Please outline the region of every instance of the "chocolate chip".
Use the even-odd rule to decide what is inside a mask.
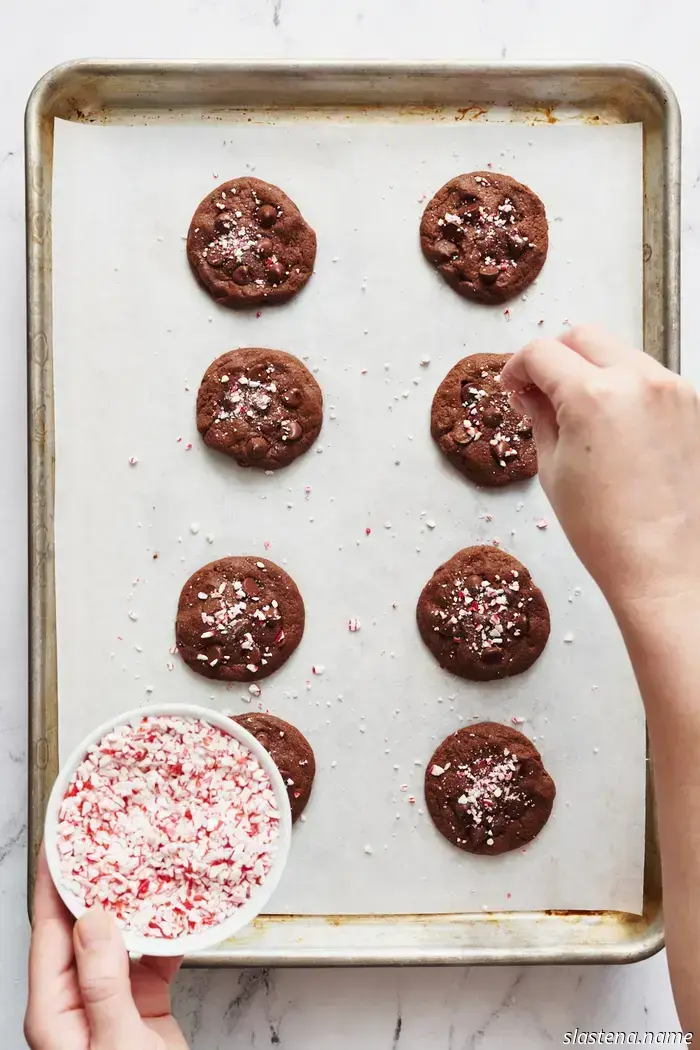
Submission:
[[[502,649],[498,646],[489,645],[481,650],[480,657],[483,662],[492,664],[501,662],[503,655]]]
[[[495,283],[499,275],[500,271],[498,267],[494,265],[485,265],[480,268],[479,272],[479,276],[484,284],[490,285]]]
[[[274,225],[278,217],[277,210],[274,206],[267,204],[260,206],[257,212],[258,219],[262,227],[268,228]]]
[[[207,660],[210,664],[214,661],[220,661],[223,655],[222,650],[220,646],[211,646],[206,649],[204,654],[207,658]]]
[[[295,420],[285,420],[281,422],[280,426],[283,441],[292,442],[299,440],[303,433],[301,425]]]
[[[245,448],[246,455],[253,459],[257,459],[265,457],[269,448],[268,442],[262,437],[256,436],[248,439]]]
[[[231,639],[236,640],[241,638],[246,634],[251,632],[252,622],[246,617],[241,618],[230,627],[228,632]]]
[[[503,809],[508,818],[515,820],[522,816],[525,810],[525,806],[523,800],[517,797],[512,796],[503,803]]]
[[[487,833],[481,824],[477,825],[473,825],[469,830],[468,837],[472,845],[476,846],[484,843],[487,837]]]
[[[483,579],[480,575],[474,574],[466,577],[464,584],[470,592],[475,591],[479,589]]]
[[[269,751],[271,742],[269,737],[267,733],[263,731],[258,731],[253,734],[258,741],[265,749]]]
[[[245,658],[246,662],[258,666],[262,656],[260,649],[254,646],[253,648],[245,650]]]
[[[467,206],[460,210],[460,215],[462,216],[463,220],[471,224],[475,223],[480,217],[480,206],[478,202],[474,202],[467,205]]]
[[[494,837],[500,834],[506,829],[507,823],[506,818],[500,814],[492,816],[490,827],[491,833]]]
[[[268,238],[261,238],[256,246],[259,254],[263,257],[268,257],[272,255],[274,251],[273,241]]]
[[[439,619],[437,623],[437,629],[439,634],[446,638],[453,638],[458,637],[461,633],[461,629],[460,622],[455,618],[451,616],[445,619]]]
[[[286,272],[283,264],[278,261],[273,263],[266,267],[266,275],[269,282],[273,284],[279,284],[284,280]]]
[[[233,271],[232,278],[236,284],[241,285],[248,283],[249,279],[249,270],[247,266],[239,266]]]
[[[243,580],[242,587],[244,593],[249,597],[257,597],[259,594],[259,590],[257,582],[252,577],[247,577]]]
[[[488,407],[483,414],[483,423],[489,427],[494,428],[500,425],[503,418],[502,413],[492,407]]]
[[[283,393],[281,397],[282,402],[289,408],[297,408],[301,403],[302,398],[301,391],[295,387]]]
[[[447,262],[455,255],[455,245],[449,240],[442,239],[442,240],[437,241],[433,248],[433,254],[439,264]]]
[[[211,266],[217,268],[221,267],[225,261],[226,257],[222,249],[215,245],[215,246],[207,249],[206,262]]]
[[[491,446],[491,453],[494,459],[498,461],[504,461],[507,454],[511,449],[510,445],[505,440],[500,440]]]
[[[263,363],[252,366],[246,370],[247,378],[255,382],[264,382],[267,378],[267,365]]]
[[[470,434],[463,423],[457,423],[450,433],[456,445],[465,446],[471,443],[474,439],[474,430]]]
[[[463,381],[461,385],[461,399],[463,404],[467,405],[471,405],[477,402],[479,394],[479,390],[475,387],[473,382],[469,381]]]
[[[462,237],[463,233],[461,222],[459,223],[449,220],[444,223],[442,230],[445,237],[451,241],[455,240]]]
[[[512,257],[517,259],[522,255],[528,246],[528,239],[515,234],[510,234],[508,237],[508,245],[509,251]]]
[[[232,218],[225,214],[221,214],[214,220],[214,230],[220,234],[227,234],[233,227],[234,223]]]
[[[507,618],[507,623],[512,625],[512,629],[519,632],[523,635],[528,633],[530,628],[530,624],[528,616],[525,614],[520,612],[516,612]]]
[[[450,433],[456,445],[465,446],[471,443],[474,439],[474,431],[469,432],[463,423],[457,423]]]
[[[532,422],[528,417],[524,417],[516,426],[516,433],[523,438],[531,437],[533,431]]]

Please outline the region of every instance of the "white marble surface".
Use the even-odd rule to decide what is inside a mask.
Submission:
[[[123,0],[114,5],[85,0],[26,0],[21,4],[0,4],[3,27],[0,54],[0,571],[5,597],[0,606],[0,924],[4,977],[0,985],[3,1046],[21,1048],[28,932],[24,900],[26,823],[26,595],[25,572],[24,269],[22,117],[26,97],[40,75],[59,61],[87,56],[241,58],[282,57],[341,57],[476,59],[632,59],[651,64],[670,79],[680,99],[684,122],[685,159],[683,184],[684,284],[690,290],[700,277],[700,103],[696,84],[698,15],[686,0],[495,0],[269,0]],[[629,968],[587,968],[318,971],[190,971],[179,977],[175,993],[177,1013],[195,1050],[280,1046],[290,1050],[448,1050],[559,1045],[570,1028],[656,1030],[677,1028],[664,957]],[[694,315],[690,293],[683,312],[685,372],[700,381],[700,326]]]

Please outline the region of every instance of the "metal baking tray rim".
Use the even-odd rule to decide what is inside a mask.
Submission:
[[[679,371],[680,189],[680,110],[671,86],[655,71],[637,63],[543,62],[508,64],[421,62],[221,62],[80,59],[58,65],[41,78],[29,96],[25,118],[27,254],[29,506],[29,839],[29,889],[42,832],[44,805],[57,770],[57,679],[53,527],[54,457],[51,301],[51,191],[54,118],[95,121],[110,107],[136,113],[148,104],[167,113],[172,103],[194,108],[218,100],[224,108],[244,108],[233,82],[250,79],[275,110],[274,90],[294,88],[309,101],[323,84],[329,104],[373,108],[379,86],[387,91],[388,106],[406,105],[433,109],[445,104],[444,86],[461,91],[461,101],[492,103],[519,92],[523,107],[541,108],[548,121],[561,93],[556,84],[580,84],[579,102],[605,98],[600,89],[612,80],[631,94],[614,99],[624,119],[643,121],[645,133],[645,250],[644,254],[645,350]],[[648,765],[644,914],[555,912],[388,916],[262,916],[237,941],[188,960],[189,965],[319,965],[625,963],[649,958],[664,946],[660,868],[652,781]],[[368,940],[357,942],[358,932],[398,930],[399,945]],[[316,936],[315,946],[305,948],[294,926],[301,920]],[[517,944],[507,938],[514,924],[534,931],[531,939]],[[277,946],[265,942],[273,934],[279,937]],[[489,944],[478,938],[489,928]],[[409,929],[414,943],[402,943]]]

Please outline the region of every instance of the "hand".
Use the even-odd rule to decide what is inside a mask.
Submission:
[[[42,848],[39,856],[34,899],[34,914],[29,963],[29,998],[25,1021],[25,1036],[32,1050],[188,1050],[184,1038],[170,1011],[169,985],[181,963],[181,959],[143,957],[138,963],[130,963],[119,931],[112,918],[99,908],[92,908],[74,925],[53,884]]]
[[[511,391],[517,408],[532,416],[542,485],[578,556],[599,584],[617,614],[643,606],[648,613],[660,600],[700,591],[700,403],[693,387],[640,351],[631,349],[596,328],[576,327],[556,340],[536,340],[512,356],[502,374],[502,384]]]

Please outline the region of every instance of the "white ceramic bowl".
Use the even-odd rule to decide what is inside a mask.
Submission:
[[[287,861],[291,842],[291,811],[286,788],[278,769],[268,753],[252,734],[231,719],[212,710],[188,704],[157,704],[126,712],[102,724],[89,734],[65,761],[55,781],[48,803],[45,820],[45,844],[48,866],[58,892],[70,912],[78,919],[86,909],[84,902],[62,884],[58,847],[58,820],[60,807],[74,773],[89,749],[110,731],[124,724],[138,724],[145,716],[175,716],[202,720],[233,736],[253,754],[269,777],[275,795],[280,816],[278,838],[269,873],[261,885],[254,889],[249,899],[222,923],[198,933],[172,938],[149,937],[127,930],[122,930],[125,946],[130,953],[158,956],[179,956],[203,951],[230,938],[251,922],[264,908],[279,882]]]

